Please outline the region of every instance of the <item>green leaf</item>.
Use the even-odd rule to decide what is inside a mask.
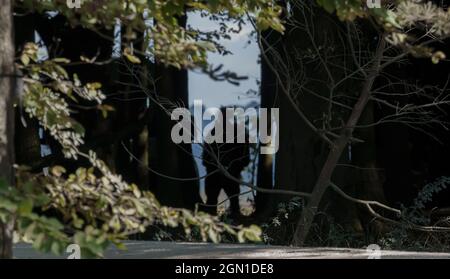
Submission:
[[[105,118],[106,119],[108,115],[108,112],[112,112],[115,111],[114,107],[110,106],[111,105],[102,104],[104,105],[99,105],[98,108],[102,113],[103,118]]]
[[[438,64],[440,61],[445,59],[446,57],[446,56],[442,51],[438,51],[434,53],[433,54],[431,58],[433,64]]]
[[[251,225],[249,228],[245,229],[244,230],[244,234],[246,238],[247,239],[254,242],[260,242],[261,240],[260,235],[261,237],[261,230],[258,226],[254,225]]]
[[[67,79],[68,79],[68,74],[66,70],[62,67],[56,64],[54,64],[54,67],[57,73]]]
[[[33,206],[33,200],[29,199],[24,199],[19,203],[18,210],[19,214],[24,215],[30,214],[32,212]]]
[[[84,128],[81,124],[76,121],[72,119],[71,118],[72,127],[75,132],[79,134],[83,135],[85,134],[85,130]]]
[[[51,252],[57,255],[60,255],[63,251],[62,247],[59,242],[55,241],[54,240],[51,244]]]
[[[65,58],[56,58],[52,59],[52,60],[57,63],[62,63],[66,64],[71,62],[69,59]]]
[[[237,238],[239,243],[243,243],[245,242],[245,238],[244,235],[245,231],[243,230],[239,231],[237,234]]]
[[[20,58],[22,63],[26,66],[30,63],[30,57],[27,55],[26,54],[22,54]]]
[[[140,64],[141,62],[141,61],[137,56],[128,54],[124,54],[125,56],[131,63],[136,64]]]
[[[117,249],[122,250],[127,250],[127,249],[126,245],[122,242],[114,242],[114,246],[115,245]]]
[[[4,191],[8,190],[9,186],[8,188],[8,183],[2,178],[0,178],[0,192],[3,191]]]
[[[39,233],[35,239],[34,238],[33,244],[34,245],[32,245],[34,249],[38,250],[42,250],[45,238],[46,237],[44,233]]]
[[[6,209],[7,211],[14,212],[17,210],[17,204],[6,198],[0,196],[0,208]]]
[[[214,44],[210,42],[204,41],[200,41],[196,43],[196,44],[207,51],[215,52],[216,50],[216,48]]]
[[[36,206],[43,206],[48,204],[51,200],[49,196],[47,194],[43,193],[38,195],[37,195],[34,200]]]
[[[317,3],[324,8],[327,12],[332,13],[335,11],[336,7],[336,5],[335,0],[317,0]]]
[[[65,172],[66,174],[66,169],[64,167],[60,166],[55,166],[51,168],[51,172],[52,174],[53,175],[57,177],[61,177]]]
[[[211,240],[215,243],[218,243],[220,241],[220,237],[218,233],[219,232],[216,232],[211,226],[208,230],[208,235]]]
[[[86,86],[89,90],[97,90],[101,88],[102,86],[102,84],[98,82],[94,82],[92,83],[87,83]]]
[[[386,24],[389,24],[397,28],[402,28],[398,22],[397,21],[397,16],[393,11],[383,8],[372,8],[374,9],[369,9],[369,12],[382,21]]]

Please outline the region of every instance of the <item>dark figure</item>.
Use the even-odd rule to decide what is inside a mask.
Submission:
[[[216,214],[217,212],[218,197],[222,188],[230,200],[230,215],[237,218],[240,214],[239,200],[240,188],[240,184],[236,181],[226,176],[223,171],[220,170],[219,166],[222,165],[233,178],[240,179],[242,170],[249,164],[249,147],[248,140],[244,143],[237,143],[237,138],[235,137],[235,143],[226,143],[226,128],[225,121],[223,121],[223,143],[218,143],[204,144],[202,159],[208,175],[205,180],[205,189],[207,200],[207,205],[204,209],[207,213]],[[237,126],[235,123],[234,127],[235,131],[233,135],[237,135]],[[225,110],[222,109],[223,118],[226,119]]]

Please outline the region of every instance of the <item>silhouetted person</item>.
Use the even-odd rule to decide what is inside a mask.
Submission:
[[[226,143],[226,127],[225,123],[226,116],[224,107],[221,109],[223,116],[223,143],[218,143],[204,144],[202,159],[208,175],[205,180],[205,190],[207,199],[206,204],[205,211],[213,214],[217,213],[218,197],[222,188],[230,200],[230,212],[231,216],[236,217],[240,215],[239,199],[240,189],[240,183],[226,176],[220,169],[217,160],[224,167],[231,176],[239,180],[240,179],[242,170],[249,164],[249,145],[247,139],[245,143],[237,143],[237,126],[236,121],[234,127],[235,143]]]

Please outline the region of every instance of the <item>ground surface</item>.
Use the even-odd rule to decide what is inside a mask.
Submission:
[[[394,251],[383,250],[371,252],[366,249],[324,248],[297,248],[276,246],[254,245],[249,245],[193,243],[156,242],[150,241],[131,241],[126,243],[128,251],[120,251],[114,248],[110,248],[106,253],[105,258],[147,259],[155,258],[180,259],[194,258],[199,259],[205,258],[212,259],[269,259],[273,258],[280,259],[298,259],[302,258],[323,259],[331,258],[333,259],[352,258],[356,259],[379,258],[443,258],[450,259],[450,253],[437,253]],[[52,255],[40,254],[33,250],[29,244],[17,244],[14,249],[14,258],[58,258]],[[67,254],[59,258],[68,258]]]

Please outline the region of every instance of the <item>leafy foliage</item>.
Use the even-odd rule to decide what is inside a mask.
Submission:
[[[358,17],[362,17],[366,15],[363,1],[357,0],[349,0],[351,1],[343,0],[317,0],[317,3],[324,8],[327,12],[331,13],[336,11],[338,17],[342,20],[353,20]]]
[[[8,222],[12,220],[16,222],[15,231],[16,237],[25,241],[29,241],[33,242],[33,247],[45,252],[51,251],[58,254],[62,253],[67,245],[70,243],[70,238],[63,231],[64,226],[55,218],[49,218],[33,213],[33,208],[43,206],[50,201],[48,195],[36,188],[30,183],[19,183],[17,187],[10,187],[2,180],[0,183],[0,220],[4,223]]]
[[[423,188],[419,193],[416,198],[415,198],[413,207],[416,209],[424,209],[427,203],[433,200],[433,195],[434,195],[438,193],[447,188],[450,184],[450,177],[445,177],[445,176],[437,179],[437,180],[427,184]]]
[[[76,159],[78,155],[78,148],[83,142],[84,128],[70,116],[69,106],[66,100],[67,99],[77,102],[77,97],[89,101],[94,101],[100,105],[105,96],[100,92],[101,83],[89,83],[83,86],[75,74],[72,81],[70,80],[68,74],[61,64],[69,63],[70,61],[66,59],[60,58],[38,62],[37,56],[38,46],[33,43],[27,43],[20,57],[22,64],[18,66],[27,77],[23,79],[23,106],[28,114],[32,117],[38,119],[42,126],[62,145],[63,151],[66,157]]]
[[[78,148],[83,144],[84,128],[73,119],[66,99],[76,102],[80,99],[95,102],[100,106],[105,97],[101,91],[101,84],[95,82],[82,85],[75,74],[72,81],[60,63],[69,63],[68,59],[58,58],[38,62],[37,55],[38,47],[32,43],[27,43],[20,57],[21,64],[17,65],[25,75],[23,89],[23,107],[30,116],[36,118],[44,129],[49,131],[50,135],[60,143],[66,157],[76,159],[80,157],[88,158],[92,168],[79,168],[75,173],[67,174],[65,168],[58,166],[52,167],[49,176],[34,175],[27,172],[25,168],[17,168],[18,187],[2,187],[0,193],[0,217],[3,222],[8,218],[14,218],[16,222],[16,234],[19,239],[32,242],[35,248],[45,252],[61,253],[70,242],[80,245],[84,257],[100,257],[108,245],[113,243],[122,248],[120,241],[132,234],[145,231],[147,226],[156,223],[172,227],[183,226],[187,234],[192,228],[197,226],[203,241],[211,240],[217,242],[221,240],[221,233],[226,232],[235,236],[240,241],[258,241],[261,233],[258,227],[253,226],[248,228],[233,226],[220,222],[218,218],[202,213],[193,213],[187,210],[169,208],[160,205],[151,192],[139,190],[136,185],[127,183],[118,175],[112,173],[104,162],[98,159],[94,151],[90,151],[87,155]],[[33,213],[33,208],[44,210],[53,209],[61,215],[63,223],[54,218],[49,218]]]
[[[261,233],[258,227],[252,226],[247,228],[240,226],[233,226],[220,222],[217,217],[200,212],[194,213],[184,209],[177,209],[161,206],[154,197],[152,193],[147,191],[141,192],[135,184],[128,185],[117,176],[107,173],[96,176],[94,168],[79,168],[74,174],[67,174],[63,167],[53,167],[49,176],[38,176],[27,173],[26,169],[18,168],[18,174],[19,180],[18,187],[2,187],[0,193],[0,218],[4,219],[13,216],[17,219],[16,234],[19,239],[32,242],[36,249],[46,252],[61,253],[68,244],[73,243],[80,245],[83,257],[100,257],[111,242],[121,248],[125,248],[119,241],[126,239],[128,235],[145,231],[146,227],[156,223],[170,227],[182,226],[188,235],[194,226],[199,231],[203,241],[211,240],[218,243],[221,239],[221,234],[225,232],[235,236],[241,243],[247,240],[258,241]],[[35,206],[44,210],[55,209],[61,216],[63,223],[54,218],[49,218],[32,213]],[[100,168],[107,170],[104,164]]]
[[[437,226],[448,227],[450,226],[449,217],[431,218],[431,212],[427,212],[426,207],[428,203],[433,201],[433,197],[440,192],[446,189],[450,184],[450,178],[445,176],[437,179],[436,180],[425,185],[414,200],[412,205],[407,207],[402,207],[402,226],[396,226],[382,238],[380,239],[379,244],[389,249],[403,249],[407,248],[417,250],[429,249],[434,250],[448,251],[450,246],[450,237],[447,231],[442,233],[432,231],[415,234],[409,229],[410,224],[419,224],[425,226]]]
[[[112,109],[101,105],[104,98],[100,83],[82,84],[76,75],[70,77],[64,68],[65,64],[72,63],[68,59],[57,57],[42,61],[38,60],[38,46],[33,43],[27,43],[20,54],[18,68],[24,73],[22,100],[21,104],[30,117],[36,118],[44,129],[61,144],[64,155],[68,158],[77,159],[81,157],[87,158],[93,167],[80,169],[69,175],[64,168],[57,166],[52,167],[49,176],[31,175],[25,168],[17,168],[18,182],[16,187],[2,186],[0,209],[2,221],[13,217],[17,239],[32,242],[35,248],[45,252],[61,253],[70,242],[81,246],[83,256],[99,257],[110,243],[122,247],[119,242],[131,234],[144,231],[147,226],[157,223],[172,227],[182,226],[188,235],[194,226],[200,233],[202,240],[220,241],[222,233],[234,235],[238,241],[259,241],[261,232],[257,226],[244,227],[225,224],[215,217],[203,213],[161,206],[150,192],[140,191],[136,185],[126,183],[120,176],[112,173],[103,161],[99,160],[93,150],[86,154],[78,148],[83,144],[84,128],[71,117],[68,101],[77,102],[81,100],[95,102],[103,113]],[[146,41],[153,41],[153,54],[160,62],[180,68],[206,66],[206,52],[216,50],[211,42],[199,40],[200,32],[186,29],[180,25],[178,19],[187,9],[226,14],[228,18],[240,18],[249,13],[254,14],[259,27],[284,30],[278,17],[280,9],[270,1],[257,0],[249,1],[139,1],[83,1],[81,9],[70,9],[64,1],[15,1],[16,6],[31,12],[57,12],[65,16],[73,26],[79,25],[94,30],[99,27],[113,28],[118,19],[126,29],[123,55],[132,63],[142,63],[131,47],[126,46],[136,37],[137,32],[146,34]],[[61,217],[61,221],[34,213],[34,209],[48,210],[53,208]],[[145,23],[149,17],[157,23],[150,27]]]
[[[412,32],[413,30],[417,31],[425,37],[432,38],[441,37],[447,37],[450,33],[450,13],[445,9],[436,5],[430,1],[414,0],[400,0],[390,4],[378,7],[367,7],[366,1],[354,0],[317,0],[317,3],[330,13],[336,12],[337,16],[342,20],[347,20],[352,21],[358,18],[372,18],[382,26],[387,34],[388,42],[394,45],[405,48],[413,55],[417,57],[429,57],[435,64],[446,58],[445,54],[441,51],[436,51],[432,48],[428,46],[423,46],[418,43],[417,37],[417,32]]]
[[[295,197],[287,202],[282,202],[277,205],[277,210],[274,216],[270,218],[268,222],[262,224],[261,227],[263,231],[262,237],[264,242],[268,244],[282,244],[286,236],[291,236],[295,230],[296,222],[297,221],[299,212],[303,209],[304,205],[304,201],[299,197]]]
[[[94,30],[100,27],[112,29],[119,20],[126,29],[124,37],[131,41],[138,32],[147,34],[145,40],[154,42],[153,54],[163,63],[180,68],[185,67],[206,66],[206,53],[212,49],[213,45],[208,42],[199,40],[195,30],[188,30],[179,24],[178,18],[184,15],[187,11],[205,11],[215,14],[226,13],[230,18],[237,19],[247,15],[247,13],[254,14],[259,28],[263,29],[272,28],[279,31],[283,31],[283,26],[278,16],[282,10],[271,1],[261,0],[240,0],[236,1],[220,0],[197,1],[193,0],[158,0],[154,1],[138,0],[121,0],[117,1],[99,0],[84,0],[80,9],[72,9],[68,7],[65,0],[46,1],[34,0],[18,0],[15,5],[29,11],[35,11],[41,13],[49,11],[56,11],[65,16],[73,26],[79,25]],[[154,20],[155,24],[149,28],[145,21],[150,18]],[[127,53],[128,57],[134,57]]]
[[[132,234],[144,231],[147,226],[157,223],[173,227],[182,226],[188,235],[193,227],[199,231],[203,240],[220,241],[223,232],[233,235],[240,241],[260,241],[261,230],[257,227],[231,226],[221,222],[215,217],[203,213],[161,206],[150,192],[140,191],[136,185],[126,183],[120,175],[114,174],[91,150],[87,155],[78,148],[83,144],[84,128],[72,118],[68,101],[93,101],[104,114],[112,109],[101,104],[104,99],[100,83],[82,84],[76,75],[70,78],[63,66],[72,62],[58,56],[44,61],[39,61],[37,55],[38,48],[34,43],[28,43],[18,58],[18,67],[24,74],[23,82],[22,105],[30,116],[37,119],[42,127],[61,144],[65,157],[75,159],[83,157],[89,160],[91,167],[78,169],[75,173],[68,173],[63,167],[53,166],[48,176],[37,176],[29,174],[26,169],[18,168],[18,187],[10,187],[4,183],[0,183],[0,221],[14,220],[17,238],[32,242],[35,248],[47,252],[61,253],[69,243],[79,244],[85,256],[101,256],[105,248],[112,243],[121,247],[120,241]],[[207,67],[207,54],[211,51],[224,51],[217,43],[218,39],[233,31],[223,24],[224,32],[205,32],[182,26],[179,19],[189,11],[202,11],[214,16],[238,21],[247,16],[252,16],[260,30],[272,28],[280,32],[284,30],[280,17],[281,9],[274,1],[260,0],[209,0],[205,1],[187,0],[121,0],[117,1],[101,0],[84,0],[80,9],[69,9],[65,0],[44,1],[38,0],[17,0],[15,6],[27,12],[56,12],[66,17],[72,26],[80,26],[96,31],[100,28],[112,29],[119,21],[124,29],[123,56],[132,63],[140,64],[142,59],[135,55],[132,44],[138,33],[145,34],[145,42],[153,41],[153,47],[149,50],[160,62],[179,68]],[[436,35],[447,35],[449,18],[441,9],[418,1],[404,0],[395,6],[369,10],[360,0],[316,0],[328,12],[335,12],[341,20],[353,20],[364,17],[374,17],[390,34],[390,43],[409,48],[413,54],[431,57],[434,63],[444,59],[445,55],[430,48],[418,47],[411,44],[412,38],[407,29],[424,21],[429,31]],[[44,210],[53,209],[61,215],[62,221],[34,213],[37,208]],[[288,211],[279,211],[280,216],[273,219],[273,226],[278,226],[277,218],[289,219],[289,204]],[[155,21],[150,27],[146,22],[149,18]],[[424,17],[429,12],[436,17]]]

